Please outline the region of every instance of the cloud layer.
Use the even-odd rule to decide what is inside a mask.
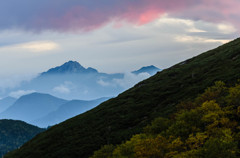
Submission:
[[[213,22],[230,23],[235,25],[235,27],[239,27],[240,23],[238,19],[240,18],[238,11],[240,5],[240,1],[236,0],[191,0],[173,0],[169,1],[163,0],[100,0],[76,0],[42,0],[40,1],[24,0],[19,1],[11,0],[0,2],[0,29],[6,29],[13,28],[36,31],[53,30],[62,32],[69,31],[89,31],[100,27],[111,21],[116,21],[116,26],[120,26],[122,21],[126,21],[134,24],[141,25],[150,22],[164,14],[169,14],[174,17],[189,18],[195,20],[203,20]]]
[[[64,83],[60,85],[53,88],[53,91],[59,93],[65,94],[69,94],[71,91],[71,90],[73,87],[74,86],[72,82],[66,81]]]
[[[12,92],[8,95],[15,98],[18,98],[24,95],[30,94],[36,92],[35,90],[20,90]]]

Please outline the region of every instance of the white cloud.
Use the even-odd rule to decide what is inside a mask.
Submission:
[[[136,75],[132,73],[129,72],[124,74],[124,78],[122,79],[114,79],[115,84],[116,84],[122,87],[127,89],[128,88],[132,87],[133,86],[139,82],[150,77],[150,76],[152,76],[147,73],[141,73],[137,75]]]
[[[18,98],[24,95],[30,94],[36,92],[35,90],[20,90],[16,91],[10,92],[9,96],[16,98]]]
[[[88,90],[84,90],[83,93],[84,94],[88,94],[90,92]]]
[[[198,29],[194,27],[193,28],[189,28],[187,31],[191,33],[201,33],[206,32],[206,31],[199,29]]]
[[[176,36],[175,39],[177,42],[193,43],[214,43],[218,42],[224,44],[230,42],[230,40],[220,39],[211,39],[200,37],[188,36],[182,35],[184,36]]]
[[[52,90],[59,93],[66,93],[66,94],[70,93],[70,89],[67,87],[63,85],[61,85],[56,87]]]
[[[70,93],[73,86],[73,83],[68,81],[65,81],[64,83],[60,85],[53,88],[53,91],[59,93],[65,94],[69,94]]]
[[[4,91],[4,89],[11,88],[15,88],[19,86],[23,81],[27,82],[31,80],[35,77],[36,77],[36,74],[10,74],[12,75],[1,76],[0,83],[0,91]],[[3,71],[2,69],[1,71]]]
[[[197,32],[207,32],[204,30],[200,29],[196,27],[196,23],[193,20],[183,19],[176,18],[170,17],[166,14],[164,16],[154,22],[154,25],[158,27],[167,26],[165,25],[172,26],[184,26],[185,31],[188,32],[192,33]]]
[[[109,82],[107,82],[102,79],[100,79],[96,82],[100,85],[103,86],[110,86],[112,84]]]
[[[4,52],[9,51],[20,51],[18,52],[25,51],[29,52],[38,53],[47,52],[59,49],[59,44],[55,43],[57,42],[49,41],[33,41],[35,42],[30,42],[18,44],[9,45],[0,47],[0,51]]]
[[[117,87],[119,86],[125,89],[127,89],[133,86],[139,82],[150,77],[151,75],[147,73],[141,73],[137,75],[130,72],[126,72],[125,74],[124,72],[124,77],[121,79],[114,79],[111,81],[104,81],[104,79],[100,79],[96,82],[100,85],[105,87],[109,86],[113,87]]]
[[[217,26],[220,31],[225,34],[229,34],[234,33],[238,30],[232,25],[230,24],[218,24]]]
[[[24,49],[34,52],[39,52],[48,51],[55,50],[59,48],[59,45],[57,43],[50,41],[41,41],[37,42],[31,42],[18,45],[15,46],[21,48],[19,49]]]

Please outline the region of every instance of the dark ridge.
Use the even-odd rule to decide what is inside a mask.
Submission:
[[[36,135],[39,133],[44,131],[46,129],[39,128],[36,126],[31,125],[26,123],[22,121],[13,120],[9,120],[3,119],[5,120],[0,120],[0,139],[1,137],[0,146],[0,156],[3,157],[3,155],[10,151],[18,148],[23,144],[31,139]]]

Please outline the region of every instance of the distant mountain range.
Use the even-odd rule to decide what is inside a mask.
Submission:
[[[42,117],[31,122],[31,124],[37,125],[40,127],[44,127],[51,126],[64,121],[70,118],[78,115],[91,109],[95,107],[101,103],[109,99],[110,98],[101,98],[99,99],[87,101],[79,100],[75,100],[69,101],[61,105],[57,110],[53,111]]]
[[[44,116],[51,112],[56,110],[63,104],[67,102],[68,101],[58,98],[57,98],[47,94],[34,93],[27,95],[23,96],[20,98],[11,106],[6,110],[0,114],[0,118],[7,119],[21,120],[29,123],[34,120]]]
[[[82,74],[99,73],[99,71],[91,67],[86,68],[81,65],[81,64],[76,61],[71,61],[71,60],[67,62],[60,66],[58,66],[54,68],[52,68],[45,72],[41,73],[41,75],[59,74]],[[143,73],[147,73],[151,75],[153,75],[157,72],[162,70],[152,65],[149,66],[146,66],[139,69],[140,70],[132,71],[132,73],[137,74]],[[107,74],[105,73],[101,73],[99,74]],[[118,73],[118,75],[121,74],[123,73]]]
[[[125,74],[119,73],[113,74],[101,73],[93,68],[85,68],[75,61],[69,61],[58,67],[52,68],[47,71],[42,73],[32,80],[21,84],[15,91],[34,92],[23,96],[18,99],[8,97],[0,100],[0,119],[8,119],[21,120],[42,127],[51,126],[82,113],[93,108],[104,101],[105,101],[112,97],[117,95],[125,89],[122,85],[122,81],[127,80],[129,83],[128,79],[125,79]],[[133,82],[135,82],[145,79],[137,76],[142,73],[151,75],[161,70],[153,66],[148,66],[132,72],[132,75],[138,79]],[[78,98],[73,100],[72,98]],[[78,99],[83,98],[85,99]]]
[[[108,100],[110,98],[102,98],[94,100],[87,101],[79,100],[72,100],[70,101],[62,99],[52,96],[48,94],[34,93],[33,93],[21,97],[17,100],[11,106],[1,113],[0,114],[0,118],[3,119],[7,119],[20,120],[36,125],[40,127],[45,127],[54,125],[84,112],[93,108],[104,101]]]
[[[87,100],[91,100],[104,97],[108,97],[117,96],[117,95],[138,82],[156,73],[159,69],[153,66],[145,67],[133,72],[131,77],[126,79],[126,74],[122,73],[118,73],[110,74],[98,72],[96,69],[90,67],[86,68],[81,65],[76,61],[68,61],[62,65],[52,68],[45,72],[41,73],[36,77],[30,81],[26,81],[21,83],[18,87],[6,90],[6,93],[13,94],[20,92],[27,94],[29,92],[36,92],[41,93],[50,94],[57,97],[70,100],[74,99]],[[141,77],[137,76],[141,73],[150,74]],[[132,79],[134,81],[128,81]]]
[[[0,100],[0,113],[4,111],[12,105],[17,99],[16,99],[12,97],[7,97]]]

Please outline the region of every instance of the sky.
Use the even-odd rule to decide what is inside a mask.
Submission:
[[[27,0],[23,0],[19,1],[15,0],[0,0],[0,7],[0,86],[5,85],[20,79],[26,79],[33,75],[47,70],[70,60],[78,61],[82,65],[86,67],[93,67],[97,69],[101,72],[113,73],[118,72],[126,72],[138,69],[143,66],[154,65],[162,69],[167,68],[177,63],[197,55],[203,52],[221,45],[234,39],[239,36],[240,18],[239,10],[240,6],[240,0],[148,0],[43,0],[39,1]]]

